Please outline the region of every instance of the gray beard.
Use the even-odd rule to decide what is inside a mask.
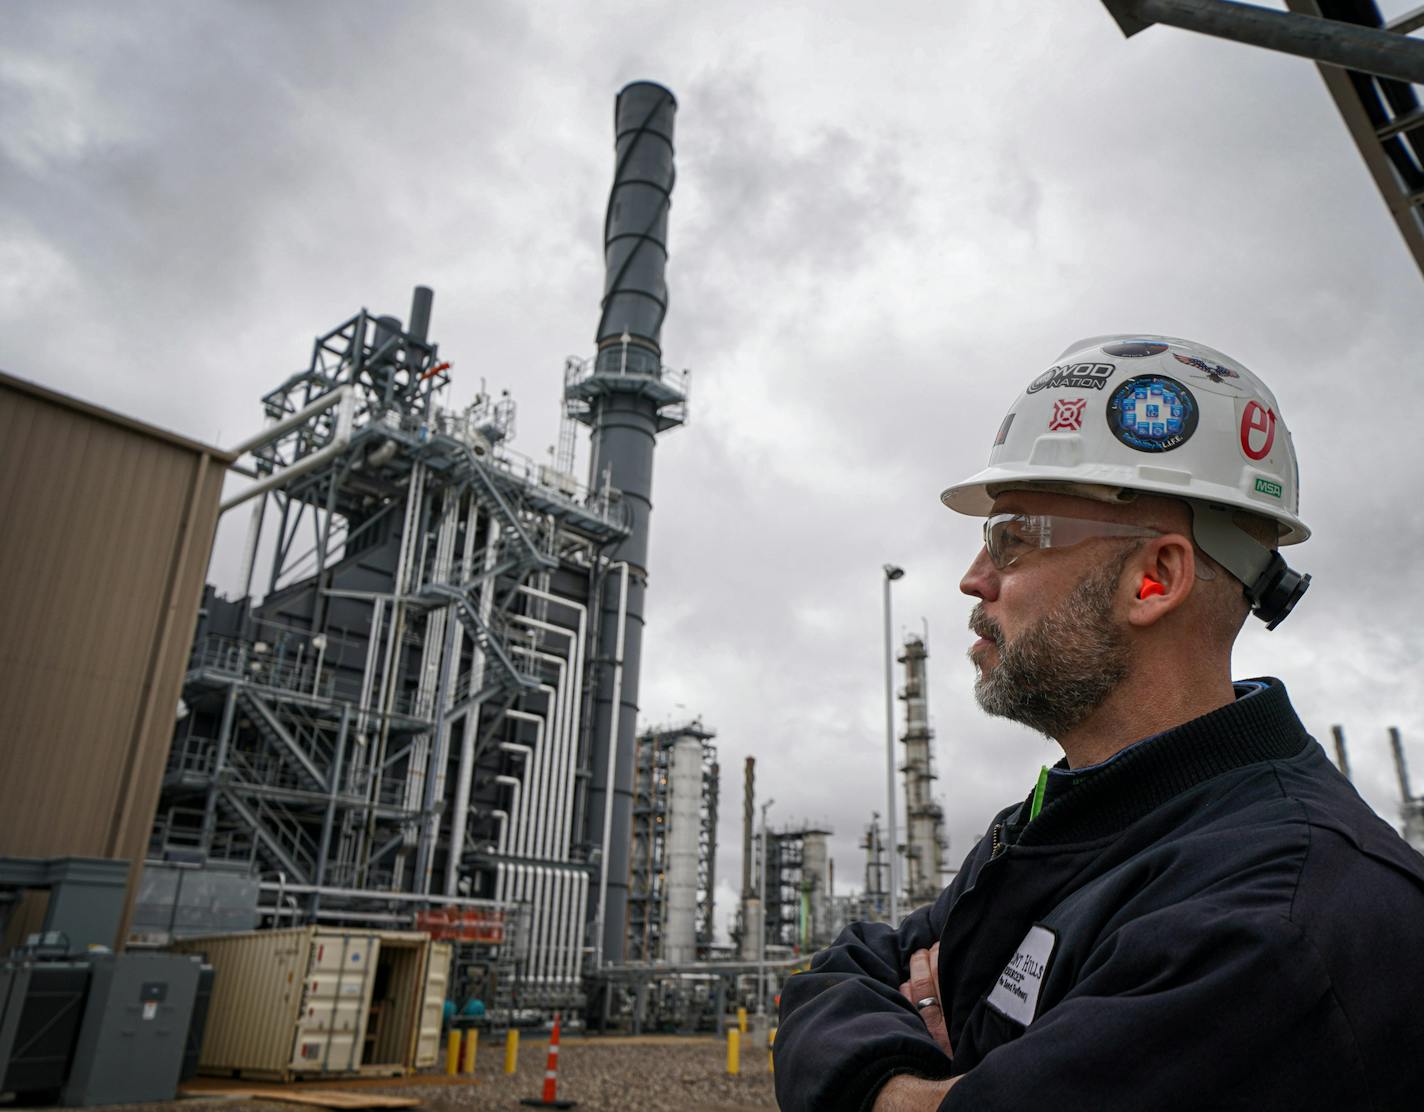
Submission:
[[[1053,738],[1061,738],[1083,722],[1128,675],[1129,648],[1120,626],[1111,615],[1122,569],[1133,550],[1129,549],[1121,558],[1096,570],[1079,583],[1056,607],[1007,645],[998,624],[983,614],[981,602],[971,614],[970,629],[994,641],[999,657],[998,665],[977,671],[975,698],[986,713],[1015,721]]]

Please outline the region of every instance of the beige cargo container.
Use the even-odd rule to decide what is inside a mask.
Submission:
[[[336,929],[309,927],[192,938],[174,943],[174,951],[206,954],[214,969],[213,993],[198,1065],[203,1073],[286,1079],[329,1074],[396,1074],[437,1063],[451,959],[450,944],[432,942],[424,932]]]

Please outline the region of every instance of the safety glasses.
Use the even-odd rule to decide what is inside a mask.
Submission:
[[[994,566],[1001,570],[1008,568],[1026,554],[1037,549],[1072,546],[1085,540],[1102,537],[1129,538],[1149,538],[1163,535],[1160,531],[1147,527],[1054,515],[1018,514],[997,514],[987,517],[984,526],[984,545]]]

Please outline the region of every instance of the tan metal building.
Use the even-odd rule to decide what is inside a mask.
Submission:
[[[232,455],[0,373],[0,856],[110,858],[130,861],[129,902],[145,854],[219,511],[220,492]]]

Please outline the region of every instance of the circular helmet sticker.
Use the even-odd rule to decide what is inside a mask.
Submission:
[[[1122,383],[1108,399],[1106,414],[1109,427],[1118,440],[1134,450],[1153,453],[1170,451],[1182,445],[1193,435],[1198,423],[1199,413],[1196,399],[1185,385],[1167,376],[1154,374],[1134,377]]]
[[[1101,350],[1110,355],[1127,358],[1143,357],[1160,354],[1168,349],[1168,344],[1158,341],[1138,339],[1115,342],[1104,345]]]

